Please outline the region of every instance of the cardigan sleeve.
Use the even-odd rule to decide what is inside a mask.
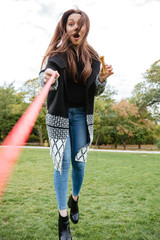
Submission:
[[[101,94],[102,94],[105,89],[106,83],[107,83],[107,79],[106,79],[102,82],[100,82],[99,78],[99,74],[98,74],[95,81],[96,90],[95,91],[95,96],[97,96]]]
[[[39,81],[42,87],[45,85],[44,73],[47,68],[51,68],[53,70],[57,70],[55,66],[52,62],[49,61],[46,66],[46,68],[42,70],[39,74]],[[50,90],[57,90],[58,86],[58,79],[56,79],[56,81],[51,85]]]

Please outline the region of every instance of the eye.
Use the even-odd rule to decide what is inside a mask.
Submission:
[[[69,26],[73,27],[71,26],[75,25],[73,23],[69,23]]]

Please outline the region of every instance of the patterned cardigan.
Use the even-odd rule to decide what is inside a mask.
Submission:
[[[56,81],[51,87],[47,97],[47,111],[46,122],[49,139],[50,145],[50,154],[53,159],[54,168],[62,173],[62,163],[63,155],[69,131],[68,109],[69,107],[67,87],[66,70],[67,64],[66,55],[60,54],[52,57],[48,59],[48,62],[46,68],[51,68],[58,71],[60,75]],[[102,84],[99,80],[100,61],[92,60],[92,70],[91,74],[87,80],[85,91],[85,105],[86,119],[88,130],[88,139],[87,144],[80,149],[79,150],[75,158],[76,161],[82,161],[87,162],[87,153],[90,145],[93,139],[93,119],[94,97],[100,94],[104,91],[106,83],[106,79]],[[45,85],[43,76],[44,74],[44,69],[40,73],[39,79],[42,86]]]

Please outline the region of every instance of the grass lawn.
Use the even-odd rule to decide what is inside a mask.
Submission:
[[[89,152],[84,182],[82,188],[79,201],[80,215],[80,222],[76,225],[70,223],[73,240],[106,240],[110,239],[119,240],[160,240],[160,154],[122,153]],[[48,149],[25,149],[14,171],[2,200],[0,208],[0,240],[58,240],[57,227],[58,215],[57,204],[53,184],[53,170],[52,159],[50,158]],[[71,191],[71,182],[70,180],[68,196]]]

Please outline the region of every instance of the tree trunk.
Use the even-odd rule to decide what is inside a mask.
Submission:
[[[36,127],[37,127],[40,139],[40,146],[44,146],[42,135],[41,129],[40,129],[39,125],[36,125]]]
[[[98,143],[100,135],[100,134],[99,132],[96,140],[96,145],[95,143],[96,147],[98,147]]]
[[[2,135],[2,142],[3,142],[6,136],[5,137],[5,132],[3,128]]]
[[[123,143],[124,150],[126,150],[126,142],[124,140]]]
[[[141,143],[138,143],[138,149],[141,149]]]

